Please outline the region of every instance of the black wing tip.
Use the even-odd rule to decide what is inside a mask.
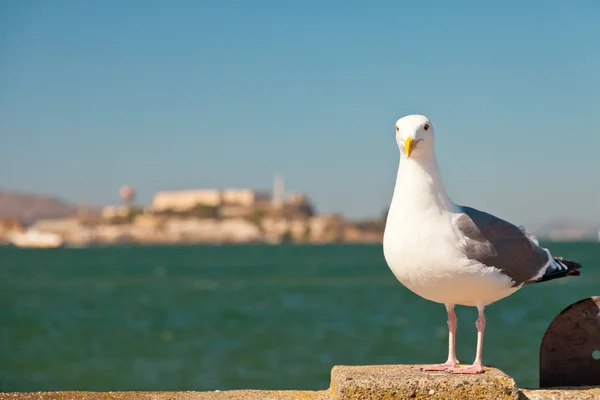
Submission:
[[[561,262],[563,264],[568,267],[567,273],[572,272],[577,274],[575,275],[579,275],[580,273],[579,269],[583,267],[582,265],[578,263],[573,261],[567,260],[561,257],[555,257],[554,259],[557,261]]]
[[[569,276],[578,276],[582,273],[578,270],[584,266],[578,263],[573,261],[567,260],[561,257],[554,257],[554,259],[568,268],[565,270],[554,271],[546,274],[539,279],[531,283],[539,283],[552,280]]]

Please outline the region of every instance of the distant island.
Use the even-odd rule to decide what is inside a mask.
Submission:
[[[80,245],[120,243],[139,243],[156,244],[179,243],[330,243],[334,242],[377,243],[382,241],[385,220],[381,218],[364,221],[348,221],[338,214],[318,214],[309,197],[300,193],[283,194],[283,179],[276,178],[273,193],[246,188],[236,189],[195,189],[159,192],[155,194],[151,205],[146,207],[136,205],[134,188],[126,186],[121,189],[122,204],[98,209],[83,208],[55,198],[3,191],[0,200],[11,206],[0,207],[0,242],[7,243],[12,233],[28,230],[58,234],[66,244]]]
[[[122,204],[100,208],[81,207],[55,197],[0,190],[0,243],[9,243],[12,234],[22,232],[58,234],[64,243],[78,246],[96,244],[129,243],[161,244],[178,243],[336,243],[382,243],[386,212],[377,218],[361,221],[348,220],[339,214],[319,214],[308,196],[300,193],[284,194],[283,179],[276,177],[273,192],[263,191],[247,188],[221,190],[212,188],[157,192],[154,196],[151,204],[145,207],[135,204],[135,189],[125,185],[120,192]],[[599,227],[563,223],[551,225],[535,234],[540,238],[560,241],[577,240],[600,240]]]

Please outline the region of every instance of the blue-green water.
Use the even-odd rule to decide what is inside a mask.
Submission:
[[[328,246],[254,246],[115,247],[80,249],[28,250],[5,247],[0,250],[0,391],[77,390],[203,390],[248,388],[326,389],[331,367],[337,364],[429,363],[445,361],[448,349],[445,307],[420,299],[398,283],[384,262],[381,246],[332,245]],[[539,344],[549,322],[566,306],[582,298],[600,294],[600,243],[549,243],[552,253],[583,262],[582,276],[529,286],[488,308],[483,363],[495,365],[512,375],[521,386],[537,386]],[[472,363],[475,347],[475,309],[459,307],[458,354],[462,363]]]

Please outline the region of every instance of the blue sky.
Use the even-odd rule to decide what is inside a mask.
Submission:
[[[193,1],[15,1],[0,2],[0,187],[58,195],[70,200],[99,204],[118,203],[118,189],[124,182],[136,186],[141,201],[148,203],[155,191],[196,187],[252,187],[270,189],[274,172],[285,173],[287,189],[311,194],[320,212],[340,211],[351,217],[377,216],[390,202],[398,161],[394,122],[405,114],[420,113],[430,116],[437,131],[437,154],[448,191],[454,201],[484,209],[516,222],[535,226],[559,220],[600,223],[600,23],[600,3],[594,0],[569,2],[469,1]]]

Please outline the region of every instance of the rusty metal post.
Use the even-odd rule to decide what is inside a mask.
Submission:
[[[564,309],[550,324],[543,338],[540,350],[540,388],[567,386],[595,386],[600,385],[600,295],[581,300]]]

